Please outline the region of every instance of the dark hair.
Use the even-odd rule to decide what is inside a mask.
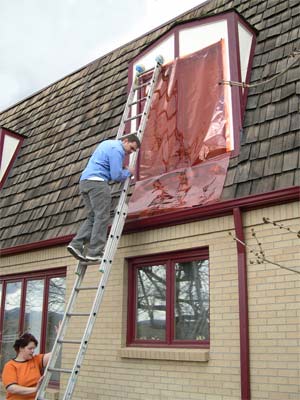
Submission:
[[[33,342],[36,346],[38,345],[38,341],[37,340],[32,334],[28,333],[24,333],[16,340],[13,346],[13,347],[17,353],[19,352],[20,348],[24,348],[25,347],[31,342]]]
[[[125,135],[121,137],[120,138],[121,142],[122,141],[126,139],[129,141],[127,142],[135,142],[137,143],[137,147],[140,148],[141,144],[139,137],[135,134],[134,133],[130,133]]]

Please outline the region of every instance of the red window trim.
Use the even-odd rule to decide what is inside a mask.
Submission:
[[[205,24],[208,22],[215,22],[226,19],[228,24],[228,42],[229,58],[231,74],[231,80],[241,82],[241,74],[238,27],[238,22],[253,34],[253,39],[249,57],[248,69],[247,70],[245,83],[249,83],[256,42],[256,37],[257,31],[240,16],[234,9],[212,16],[206,16],[195,21],[181,23],[172,28],[156,41],[140,53],[129,63],[128,74],[128,95],[132,84],[134,72],[133,68],[138,59],[139,59],[153,49],[168,37],[174,34],[174,58],[179,56],[179,31],[185,28]],[[240,138],[241,136],[243,119],[247,100],[248,89],[244,89],[244,93],[241,87],[236,86],[232,86],[232,109],[235,111],[232,113],[234,136],[234,148],[231,152],[231,157],[234,157],[238,155],[240,151]],[[130,131],[128,124],[126,127],[126,132]]]
[[[174,268],[171,268],[171,262],[183,260],[187,261],[196,259],[195,257],[202,259],[209,259],[209,251],[207,247],[203,248],[191,249],[157,254],[141,257],[128,259],[128,303],[127,326],[127,346],[142,347],[157,347],[180,348],[209,348],[209,340],[205,341],[199,341],[175,340],[174,337],[173,316],[174,304],[174,290],[173,286]],[[171,272],[167,273],[166,304],[166,334],[167,338],[166,341],[157,343],[156,341],[144,340],[135,340],[136,314],[136,296],[137,292],[136,283],[136,272],[139,266],[145,266],[156,262],[165,263]]]
[[[1,180],[0,181],[0,188],[1,190],[3,186],[18,154],[22,145],[25,137],[9,129],[0,126],[0,167],[1,165],[3,156],[4,146],[5,136],[10,136],[16,139],[18,139],[19,142],[12,156],[4,174]]]
[[[40,345],[40,351],[41,353],[45,352],[47,321],[48,309],[49,281],[50,279],[58,277],[66,277],[66,267],[61,268],[42,271],[30,272],[25,273],[21,274],[12,274],[0,276],[0,283],[3,283],[2,290],[1,306],[0,317],[0,345],[2,341],[2,335],[4,312],[4,306],[5,302],[6,290],[7,283],[21,281],[22,287],[20,306],[19,332],[23,331],[24,324],[25,300],[26,289],[28,280],[32,280],[45,279],[45,287],[43,303],[43,313],[41,327],[41,339],[38,338]],[[1,344],[0,349],[1,351]]]

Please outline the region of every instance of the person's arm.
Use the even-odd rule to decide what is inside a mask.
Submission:
[[[43,377],[44,376],[41,376],[36,386],[32,387],[26,387],[16,384],[10,384],[10,385],[6,387],[7,392],[9,392],[13,394],[23,395],[32,394],[37,392],[40,385],[42,381]]]
[[[10,361],[5,364],[5,365],[3,369],[2,376],[2,383],[5,388],[7,392],[14,394],[22,395],[31,394],[35,393],[37,390],[37,386],[27,387],[22,386],[18,384],[18,375],[17,371],[15,367],[11,361]]]
[[[6,387],[7,392],[14,394],[22,395],[26,395],[36,393],[38,388],[38,386],[32,387],[26,387],[16,384],[12,384]]]
[[[132,174],[129,169],[125,168],[123,168],[123,157],[120,151],[116,148],[112,148],[109,155],[110,172],[111,178],[114,181],[121,182],[125,180],[132,175]]]
[[[43,367],[45,368],[47,366],[52,353],[53,352],[49,352],[49,353],[44,354],[43,359]]]

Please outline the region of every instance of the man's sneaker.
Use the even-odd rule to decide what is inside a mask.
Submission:
[[[69,244],[67,247],[67,249],[71,255],[75,257],[77,260],[82,261],[86,261],[86,259],[79,249],[78,249],[73,246]]]
[[[102,254],[96,256],[86,255],[85,260],[89,262],[96,263],[97,263],[101,262],[103,255],[103,253],[100,253]]]

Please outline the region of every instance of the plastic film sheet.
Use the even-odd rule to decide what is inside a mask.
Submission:
[[[224,86],[219,84],[223,77],[223,65],[222,61],[223,45],[221,41],[198,52],[176,60],[163,68],[156,87],[146,128],[144,134],[139,161],[138,178],[129,205],[129,215],[134,216],[140,216],[156,214],[162,211],[170,211],[216,201],[220,198],[226,175],[229,159],[229,143],[228,122]]]

